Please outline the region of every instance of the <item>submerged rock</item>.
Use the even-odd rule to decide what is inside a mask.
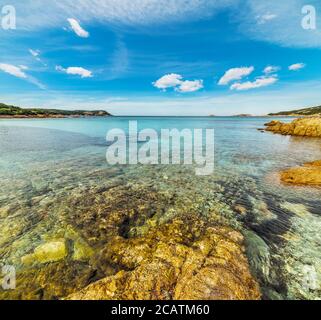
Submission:
[[[80,239],[78,239],[74,242],[73,253],[73,257],[72,255],[73,260],[80,261],[87,261],[92,256],[94,252],[92,248],[84,241]]]
[[[21,300],[55,300],[73,293],[75,290],[79,290],[92,282],[92,278],[95,277],[95,271],[87,264],[80,262],[62,260],[52,263],[48,263],[28,268],[23,271],[17,272],[16,285],[16,289],[12,290],[0,291],[0,299]]]
[[[57,240],[46,243],[41,245],[36,248],[35,249],[33,253],[25,256],[21,259],[23,264],[42,263],[55,262],[64,259],[67,255],[68,253],[66,243],[64,239],[62,240]]]
[[[252,231],[245,231],[245,241],[247,253],[252,272],[257,278],[263,279],[265,283],[269,283],[270,279],[270,269],[271,265],[270,258],[271,260],[269,248],[265,241]]]
[[[244,206],[240,205],[236,205],[234,208],[235,211],[242,216],[245,216],[247,214],[247,210]]]
[[[285,209],[301,217],[303,217],[309,214],[311,214],[310,213],[306,207],[305,205],[301,204],[287,202],[283,202],[285,203],[281,204],[281,208]]]
[[[71,295],[66,299],[77,300],[89,300],[93,299],[106,300],[113,300],[118,299],[133,300],[159,299],[164,300],[172,299],[177,300],[189,299],[193,300],[216,299],[236,299],[240,300],[257,299],[261,297],[258,285],[251,275],[243,246],[243,236],[238,232],[228,227],[218,226],[206,226],[202,220],[191,216],[188,220],[184,217],[175,219],[169,223],[149,230],[143,237],[127,239],[116,235],[101,254],[105,261],[122,267],[117,273],[92,284],[78,292]]]
[[[281,181],[292,184],[299,185],[321,185],[321,161],[317,161],[313,162],[307,163],[300,167],[293,168],[283,171],[280,173]]]

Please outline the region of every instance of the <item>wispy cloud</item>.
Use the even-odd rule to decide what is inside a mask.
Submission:
[[[35,60],[39,62],[45,66],[47,66],[47,64],[43,62],[41,58],[40,59],[40,54],[41,54],[40,50],[36,49],[30,49],[28,50],[30,54],[34,57]]]
[[[281,68],[278,66],[267,66],[263,71],[265,74],[269,74],[278,72]]]
[[[302,14],[302,7],[307,4],[305,0],[281,1],[237,0],[218,0],[214,1],[202,0],[95,0],[80,0],[76,1],[64,0],[39,1],[29,0],[10,0],[18,12],[24,12],[16,18],[19,29],[27,29],[38,30],[46,28],[55,28],[64,24],[65,20],[71,18],[88,24],[104,23],[132,29],[152,25],[166,25],[170,23],[177,23],[187,21],[195,21],[213,16],[223,10],[228,10],[241,31],[246,37],[270,42],[292,47],[321,47],[321,29],[305,31],[301,26]],[[313,1],[317,12],[321,12],[321,2]],[[79,28],[80,34],[86,35],[87,31],[83,32]],[[35,20],[35,11],[38,15]]]
[[[92,72],[82,67],[72,67],[64,68],[61,66],[56,66],[56,70],[62,72],[63,72],[70,75],[78,75],[82,77],[80,78],[88,78],[93,77]]]
[[[262,15],[257,16],[257,20],[258,24],[264,24],[278,17],[276,16],[278,15],[274,14],[267,13]]]
[[[226,71],[223,77],[219,80],[218,84],[221,85],[227,85],[231,82],[235,80],[239,80],[246,76],[250,75],[254,70],[254,68],[252,65],[251,67],[247,67],[233,68]]]
[[[75,33],[78,36],[84,38],[88,38],[89,36],[89,32],[82,28],[80,24],[77,20],[72,18],[69,18],[67,19],[69,23],[71,28]]]
[[[306,65],[303,63],[295,63],[297,64],[293,64],[288,67],[289,70],[292,71],[297,71],[301,69],[305,68]]]
[[[31,83],[37,86],[41,89],[46,89],[46,88],[40,81],[33,77],[29,75],[27,75],[25,71],[28,70],[28,67],[23,65],[16,66],[11,64],[1,63],[0,64],[0,70],[15,77],[26,80]]]
[[[202,0],[186,0],[182,1],[172,0],[80,0],[76,1],[64,0],[56,0],[46,1],[45,6],[43,1],[26,0],[24,1],[16,0],[11,1],[16,7],[18,12],[25,12],[18,19],[18,23],[24,29],[44,28],[62,24],[62,22],[71,17],[80,21],[88,22],[95,20],[96,22],[113,24],[131,26],[144,26],[154,24],[164,24],[170,22],[176,22],[190,20],[197,20],[201,18],[207,18],[213,15],[223,8],[229,7],[239,1],[237,0],[218,0],[214,1]],[[34,18],[34,12],[37,12],[37,19]]]
[[[240,31],[247,37],[251,39],[269,42],[287,47],[295,47],[304,48],[308,47],[321,48],[321,27],[314,30],[305,30],[302,26],[301,22],[304,17],[302,13],[302,9],[308,2],[304,0],[282,1],[267,1],[245,0],[246,5],[238,7],[238,12],[234,12],[234,16],[235,22],[239,24]],[[312,1],[317,12],[321,12],[321,1]]]
[[[29,49],[30,54],[34,57],[38,57],[40,55],[40,51],[38,50]]]
[[[119,40],[118,38],[116,44],[116,48],[112,56],[110,62],[110,66],[107,68],[109,69],[104,72],[108,74],[107,79],[110,80],[119,78],[126,74],[128,70],[130,64],[129,59],[129,54],[128,50],[124,41],[119,37]]]
[[[24,71],[22,71],[23,68],[16,66],[10,64],[0,63],[0,70],[13,76],[16,77],[24,79],[28,78]]]

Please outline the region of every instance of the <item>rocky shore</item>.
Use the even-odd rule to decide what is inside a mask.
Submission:
[[[318,116],[314,116],[295,119],[290,123],[285,123],[278,121],[274,120],[266,124],[266,131],[268,131],[284,135],[298,136],[317,137],[321,137],[321,117],[319,114]]]
[[[290,123],[283,123],[279,121],[272,121],[266,124],[267,127],[266,130],[275,133],[285,135],[297,136],[306,137],[321,137],[321,115],[307,117],[296,119]],[[281,181],[287,183],[297,185],[310,185],[312,186],[321,185],[321,161],[316,161],[307,163],[302,166],[288,169],[281,172],[280,175]]]

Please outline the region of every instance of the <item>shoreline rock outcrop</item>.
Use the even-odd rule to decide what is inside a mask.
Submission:
[[[275,133],[285,135],[297,136],[306,137],[321,137],[321,115],[313,116],[295,119],[290,123],[283,123],[279,121],[274,120],[264,125],[267,127],[265,130]],[[321,186],[321,160],[307,163],[302,166],[288,169],[280,172],[280,178],[282,182],[289,184],[297,185],[314,186]]]
[[[303,165],[303,166],[292,168],[282,171],[280,175],[281,177],[281,181],[286,183],[298,185],[300,185],[321,186],[321,160],[318,161],[310,162]]]
[[[174,219],[173,221],[165,225],[152,229],[142,237],[126,239],[116,235],[110,244],[102,254],[106,261],[123,267],[116,274],[106,277],[67,297],[70,300],[192,300],[256,300],[261,298],[259,286],[250,273],[247,259],[244,251],[242,234],[228,227],[220,226],[205,227],[201,220],[196,219],[188,223],[182,219]]]
[[[284,123],[280,121],[274,120],[264,125],[268,128],[264,130],[284,135],[298,136],[317,137],[321,137],[321,117],[319,114],[318,116],[314,116],[295,119],[290,123]]]

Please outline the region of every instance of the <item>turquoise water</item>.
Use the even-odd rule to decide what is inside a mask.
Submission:
[[[85,254],[80,260],[68,256],[56,263],[27,264],[28,256],[37,247],[51,239],[68,239],[74,243],[80,239],[90,247],[87,251],[98,253],[108,240],[109,233],[90,236],[96,226],[94,220],[90,223],[85,219],[87,211],[98,202],[100,190],[117,186],[117,192],[128,186],[142,190],[151,190],[175,199],[175,205],[168,210],[167,202],[164,217],[171,212],[179,212],[184,205],[185,210],[190,210],[188,205],[193,198],[195,214],[204,214],[208,211],[214,209],[221,213],[223,222],[241,230],[246,237],[247,253],[253,273],[260,283],[264,297],[270,299],[316,299],[321,297],[321,189],[281,185],[277,174],[279,170],[306,162],[321,159],[321,139],[289,137],[259,132],[257,128],[262,128],[269,118],[217,118],[197,117],[193,118],[123,117],[104,118],[0,120],[0,176],[1,180],[0,193],[0,262],[17,266],[20,284],[15,293],[3,293],[5,298],[59,298],[87,285],[85,276],[98,279],[107,274],[106,270],[87,276],[89,268],[97,270],[102,263],[97,255]],[[189,166],[138,165],[112,167],[106,164],[105,156],[107,145],[105,137],[108,130],[116,128],[127,130],[129,120],[137,120],[139,129],[149,128],[154,129],[215,128],[215,172],[210,176],[198,177]],[[90,196],[93,202],[89,204],[73,201],[80,196]],[[161,207],[166,204],[160,195],[153,200]],[[127,193],[117,193],[125,202]],[[240,214],[237,207],[242,206],[245,213]],[[34,284],[30,285],[30,274],[32,274]]]

